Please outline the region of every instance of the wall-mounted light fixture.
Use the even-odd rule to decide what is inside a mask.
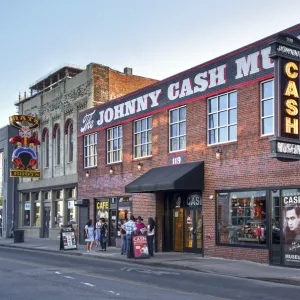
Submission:
[[[222,152],[222,149],[217,149],[216,154],[216,159],[219,160],[220,160]]]
[[[109,173],[110,171],[110,174],[113,174],[113,169],[111,165],[110,169]]]
[[[215,199],[214,198],[214,195],[210,195],[209,198],[211,200]]]
[[[141,170],[142,166],[142,165],[139,161],[137,166],[138,170]]]
[[[90,173],[87,169],[86,174],[86,178],[89,178],[90,177]]]

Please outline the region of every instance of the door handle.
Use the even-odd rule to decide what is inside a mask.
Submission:
[[[195,228],[194,233],[195,236],[197,234],[197,230]]]

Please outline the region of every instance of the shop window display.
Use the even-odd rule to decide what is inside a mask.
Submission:
[[[39,227],[40,225],[40,204],[39,202],[35,202],[34,205],[34,226]]]
[[[223,244],[254,245],[253,246],[266,245],[266,191],[248,191],[246,192],[241,192],[219,193],[218,196],[218,208],[217,212],[218,224],[218,243]]]
[[[54,218],[55,218],[54,220],[56,228],[57,227],[61,227],[62,224],[63,226],[63,202],[61,201],[55,201],[55,206],[54,204],[55,210],[55,214]]]
[[[24,220],[23,218],[24,222],[23,225],[26,226],[30,226],[30,202],[28,201],[26,201],[24,205]]]

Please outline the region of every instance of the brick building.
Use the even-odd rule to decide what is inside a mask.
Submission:
[[[156,250],[161,251],[180,251],[200,253],[204,255],[296,266],[300,267],[300,231],[300,216],[298,212],[300,204],[299,160],[298,108],[299,96],[297,92],[299,85],[299,49],[300,25],[296,25],[278,34],[266,38],[110,102],[80,113],[78,123],[78,197],[90,200],[90,216],[95,220],[99,215],[108,219],[110,243],[118,246],[120,223],[131,214],[140,215],[147,221],[148,216],[156,219]],[[284,102],[280,90],[287,82],[282,83],[284,76],[294,80],[284,94],[293,97]],[[87,166],[90,138],[94,141],[93,147],[97,149],[93,156],[94,164]],[[287,206],[292,202],[297,205],[289,210]]]
[[[31,237],[57,238],[61,226],[76,222],[78,222],[78,210],[73,203],[77,198],[77,139],[73,137],[77,135],[77,114],[81,111],[106,102],[157,81],[155,80],[134,75],[131,68],[125,68],[123,73],[102,65],[91,63],[84,69],[71,66],[64,66],[45,76],[30,86],[30,94],[25,94],[16,104],[19,114],[32,115],[40,119],[40,128],[32,133],[42,144],[35,149],[38,154],[38,163],[37,168],[41,170],[41,178],[37,179],[25,178],[20,179],[18,186],[19,197],[19,227],[25,230],[25,235]]]

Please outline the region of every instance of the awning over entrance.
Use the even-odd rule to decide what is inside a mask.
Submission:
[[[195,162],[183,164],[153,168],[129,184],[125,186],[125,193],[142,193],[159,191],[176,190],[203,190],[204,186],[204,162],[203,161],[199,162]]]

